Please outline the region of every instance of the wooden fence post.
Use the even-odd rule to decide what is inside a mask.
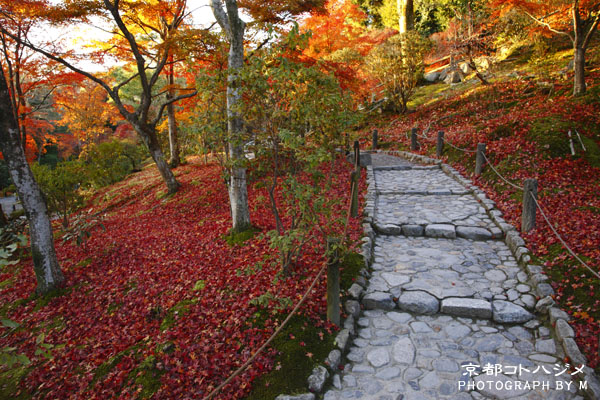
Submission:
[[[327,265],[327,319],[337,326],[340,326],[340,282],[339,259],[338,251],[333,247],[339,244],[339,240],[332,238],[327,238],[327,245],[328,260]]]
[[[444,132],[442,131],[438,131],[437,138],[436,154],[438,158],[442,156],[444,143]]]
[[[536,205],[534,199],[537,199],[537,193],[538,183],[536,179],[527,179],[524,181],[523,196],[522,221],[521,226],[521,232],[528,232],[535,227],[536,219]]]
[[[418,150],[417,133],[417,128],[412,128],[411,131],[411,150],[414,151]]]
[[[378,146],[378,130],[376,129],[374,129],[372,133],[372,150],[377,150]]]
[[[351,217],[358,217],[358,187],[360,175],[360,153],[359,142],[355,140],[354,145],[355,169],[351,174],[351,207],[350,211]]]
[[[475,175],[477,176],[481,175],[484,163],[485,163],[484,155],[486,151],[486,144],[484,143],[478,143],[477,148],[476,158]]]

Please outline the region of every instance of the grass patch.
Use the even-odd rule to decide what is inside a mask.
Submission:
[[[142,361],[136,368],[132,370],[128,377],[128,379],[136,385],[140,386],[141,390],[138,395],[138,399],[147,399],[153,396],[157,392],[161,385],[161,377],[165,371],[158,369],[157,366],[158,361],[156,356],[152,355]]]
[[[354,253],[347,253],[344,257],[340,266],[340,289],[343,291],[347,291],[354,282],[354,280],[358,275],[360,270],[365,266],[362,254]]]
[[[556,116],[546,118],[540,118],[533,121],[528,134],[530,140],[537,143],[540,148],[550,157],[563,157],[570,153],[569,141],[567,135],[567,131],[574,128],[572,122],[563,120]]]
[[[93,387],[95,384],[103,379],[121,362],[124,357],[135,354],[137,352],[141,345],[138,343],[118,353],[114,356],[110,358],[95,369],[94,376],[88,387]]]
[[[223,238],[229,246],[233,247],[237,245],[241,246],[247,241],[254,237],[254,236],[261,230],[255,227],[250,227],[249,229],[239,232],[235,232],[231,231],[226,235]]]
[[[22,390],[21,385],[21,381],[25,379],[32,369],[31,367],[23,366],[16,368],[12,368],[8,370],[0,372],[0,398],[5,399],[24,400],[32,398],[32,395],[26,391]]]
[[[189,306],[194,304],[198,301],[194,299],[188,299],[181,301],[168,310],[162,321],[160,325],[160,330],[164,331],[172,327],[175,323],[179,316],[186,315],[189,311]]]

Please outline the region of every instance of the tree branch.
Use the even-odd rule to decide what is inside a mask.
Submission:
[[[574,37],[570,34],[566,32],[557,30],[553,28],[552,28],[550,24],[539,19],[534,16],[527,11],[524,11],[526,15],[530,17],[532,20],[541,25],[546,27],[549,30],[554,33],[566,36],[570,38],[573,42],[575,41]]]
[[[196,89],[191,93],[185,94],[174,97],[165,102],[166,103],[161,104],[159,111],[156,118],[152,121],[152,126],[156,126],[162,117],[164,110],[169,104],[173,104],[177,101],[195,96],[197,93]],[[191,89],[185,89],[188,90],[193,90]]]
[[[600,13],[596,15],[596,16],[592,23],[592,25],[587,33],[585,38],[583,42],[583,48],[587,48],[588,45],[595,31],[598,27],[600,22]]]
[[[228,17],[222,6],[220,0],[211,0],[210,6],[216,19],[218,23],[229,38],[233,37],[232,36],[232,32]]]

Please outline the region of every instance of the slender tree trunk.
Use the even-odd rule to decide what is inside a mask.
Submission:
[[[56,257],[51,225],[45,201],[26,160],[24,151],[22,147],[16,121],[13,116],[10,103],[10,96],[3,73],[0,79],[0,146],[19,196],[21,200],[29,223],[31,247],[35,273],[37,280],[37,293],[46,293],[58,287],[65,281]]]
[[[170,153],[170,158],[169,163],[172,168],[175,168],[179,166],[181,162],[180,159],[180,155],[178,137],[176,118],[175,119],[174,103],[167,104],[168,128],[169,135]],[[174,84],[174,67],[172,63],[172,57],[171,61],[169,77],[169,84],[172,88]],[[173,98],[173,91],[174,90],[170,89],[167,95],[167,99],[169,100]]]
[[[574,96],[582,95],[586,92],[585,73],[585,49],[576,43],[574,47],[574,88],[573,92]]]
[[[397,5],[399,20],[399,33],[405,33],[412,29],[414,25],[414,13],[413,0],[397,0]]]
[[[230,42],[230,48],[228,62],[227,105],[228,133],[228,151],[230,166],[228,187],[232,220],[232,231],[239,232],[246,230],[251,227],[246,180],[246,169],[244,165],[243,136],[243,120],[238,109],[241,99],[241,85],[240,70],[243,66],[244,60],[244,39],[245,23],[239,18],[237,0],[225,0],[226,11],[225,13],[219,0],[211,0],[211,7],[218,22],[226,33]]]

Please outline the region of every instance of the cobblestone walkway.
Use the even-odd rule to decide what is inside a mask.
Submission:
[[[342,372],[333,376],[333,388],[325,393],[324,399],[424,400],[435,399],[584,399],[577,392],[578,384],[564,368],[564,349],[553,337],[550,329],[538,319],[536,311],[536,294],[528,274],[520,267],[502,238],[502,234],[468,190],[437,167],[419,167],[391,158],[379,159],[373,154],[374,178],[377,193],[373,223],[377,235],[374,242],[372,272],[364,288],[357,284],[349,291],[357,300],[346,303],[346,310],[355,316],[355,323],[346,323],[345,327],[355,336],[350,345]],[[560,317],[550,312],[551,323]],[[566,323],[566,335],[573,335]]]

